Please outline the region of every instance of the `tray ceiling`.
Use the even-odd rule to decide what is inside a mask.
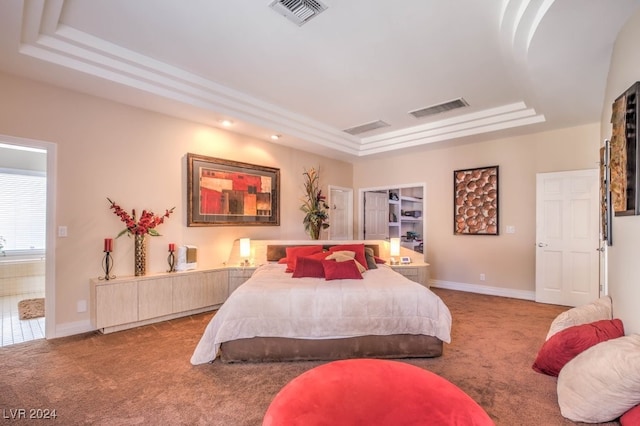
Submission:
[[[268,140],[271,134],[279,134],[278,143],[338,158],[350,159],[439,143],[468,142],[599,122],[612,47],[620,28],[638,8],[640,0],[511,0],[486,2],[474,0],[408,0],[401,2],[361,0],[322,1],[326,10],[299,26],[269,6],[274,1],[162,0],[4,0],[0,5],[0,70],[213,126],[222,126],[222,120],[233,120],[232,131]],[[415,114],[425,109],[463,99],[462,108],[445,108],[438,114]],[[379,121],[387,124],[355,135],[345,131]],[[297,1],[281,1],[294,11]]]

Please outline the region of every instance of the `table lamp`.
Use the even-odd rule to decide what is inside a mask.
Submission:
[[[243,260],[244,261],[240,264],[244,266],[249,266],[250,263],[249,260],[251,253],[250,242],[250,238],[241,238],[240,241],[240,256]]]
[[[396,258],[396,257],[400,255],[400,238],[390,238],[390,264],[395,265],[399,264]]]

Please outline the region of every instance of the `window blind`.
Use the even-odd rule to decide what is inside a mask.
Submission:
[[[27,171],[2,169],[0,173],[0,234],[4,239],[3,243],[5,251],[21,251],[44,250],[46,246],[46,176],[44,173]]]

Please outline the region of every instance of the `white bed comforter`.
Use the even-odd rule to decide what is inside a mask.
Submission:
[[[245,338],[260,337],[283,337],[313,339],[343,338],[368,335],[415,334],[435,336],[445,342],[450,343],[451,318],[450,311],[441,299],[427,288],[404,277],[385,265],[365,272],[362,280],[337,280],[327,281],[323,278],[295,278],[284,272],[286,265],[268,264],[258,268],[250,279],[238,288],[222,306],[209,323],[191,358],[191,363],[195,365],[211,362],[216,358],[222,342]]]

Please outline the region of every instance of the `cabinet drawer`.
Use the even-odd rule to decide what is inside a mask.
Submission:
[[[395,270],[400,273],[406,277],[413,277],[417,278],[419,274],[418,269],[419,268],[403,268]]]
[[[415,263],[417,264],[401,265],[391,265],[391,268],[396,272],[411,280],[420,284],[428,287],[429,276],[428,275],[428,263]]]
[[[229,270],[229,276],[232,278],[242,278],[246,280],[247,279],[252,275],[255,270],[255,268],[251,268],[249,269],[235,269]]]
[[[137,282],[126,282],[110,284],[105,284],[96,286],[96,328],[102,328],[122,324],[131,323],[137,321],[138,317],[138,289]]]
[[[172,298],[173,278],[168,277],[154,280],[145,280],[138,282],[138,320],[144,320],[152,318],[159,317],[173,313]]]

